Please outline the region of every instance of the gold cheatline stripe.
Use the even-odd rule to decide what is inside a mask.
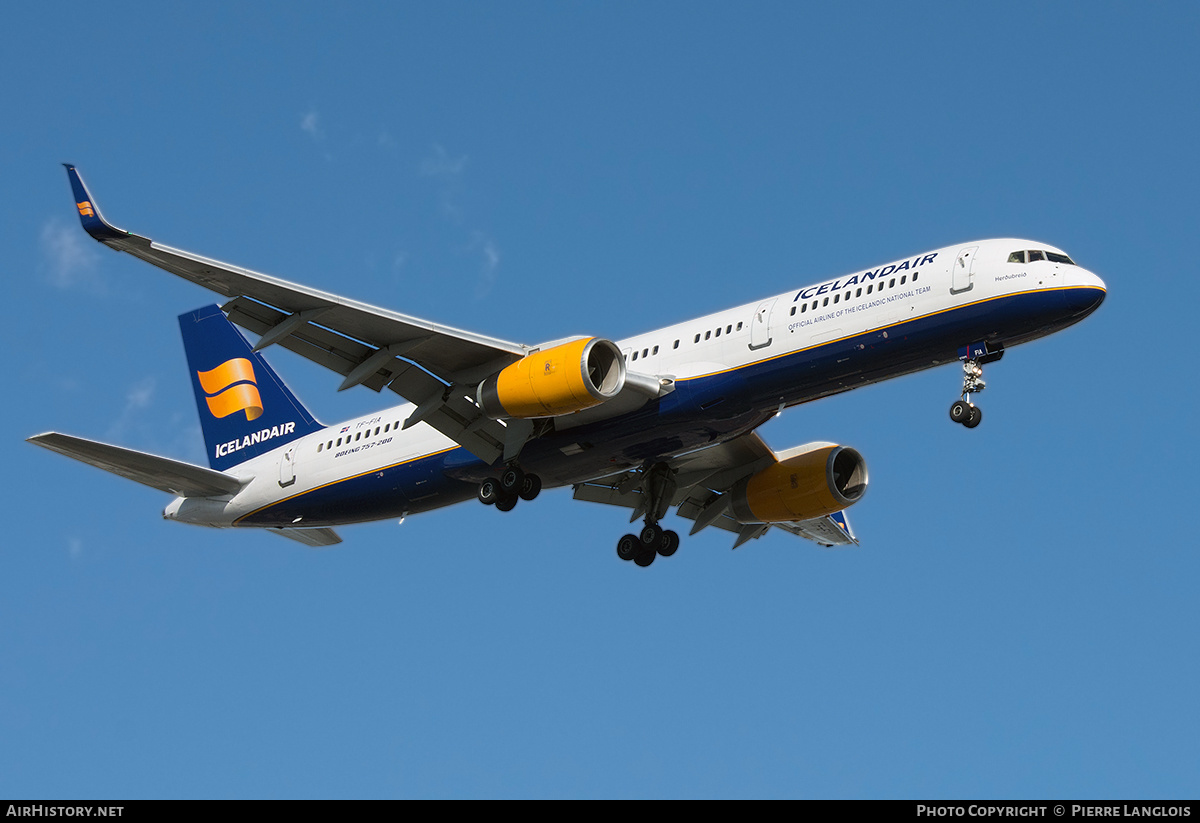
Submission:
[[[1016,296],[1041,292],[1062,291],[1084,288],[1096,288],[1091,286],[1074,286],[1072,287],[1053,287],[1022,292],[1017,295],[1010,294],[994,296],[977,301],[915,316],[883,326],[871,328],[819,343],[730,368],[685,378],[680,378],[675,382],[684,382],[724,374],[815,349],[855,337],[892,328],[919,319],[930,317],[984,303]]]

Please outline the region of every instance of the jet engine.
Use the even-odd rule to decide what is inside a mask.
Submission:
[[[857,450],[823,442],[802,453],[780,461],[737,483],[731,490],[733,515],[741,523],[768,523],[805,520],[820,517],[843,510],[861,498],[867,488],[868,476],[865,462]]]
[[[616,396],[624,386],[626,373],[623,356],[614,342],[600,338],[584,338],[535,352],[512,364],[480,384],[477,393],[478,404],[485,414],[495,419],[550,417],[574,413],[597,405]]]

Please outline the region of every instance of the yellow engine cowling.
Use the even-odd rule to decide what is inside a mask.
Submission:
[[[741,523],[767,523],[805,520],[820,517],[843,510],[861,498],[867,487],[868,479],[865,461],[856,450],[832,444],[822,444],[816,448],[774,464],[739,482],[731,489],[733,515]]]
[[[479,405],[486,415],[495,419],[552,417],[568,414],[590,408],[616,396],[624,385],[626,372],[623,356],[614,342],[598,338],[585,338],[535,352],[509,366],[480,384],[477,394]]]

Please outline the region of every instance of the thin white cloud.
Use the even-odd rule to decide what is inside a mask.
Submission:
[[[474,232],[471,249],[478,252],[482,259],[479,277],[476,284],[475,295],[477,299],[482,299],[489,294],[495,283],[500,262],[500,252],[494,241],[486,236],[481,232]]]
[[[40,235],[40,243],[43,259],[43,268],[47,281],[56,288],[64,291],[82,289],[95,293],[104,293],[105,285],[98,272],[98,256],[89,239],[78,226],[70,226],[56,218],[52,218],[43,225]]]
[[[420,169],[421,173],[426,176],[447,178],[456,177],[462,174],[466,167],[469,158],[466,154],[458,157],[451,157],[444,147],[439,144],[434,144],[432,148],[432,154],[421,161]]]
[[[320,114],[314,109],[310,109],[303,117],[300,124],[301,130],[307,134],[314,140],[320,142],[324,137],[324,133],[320,123]]]
[[[121,439],[136,422],[141,412],[151,405],[155,391],[156,381],[152,375],[143,379],[134,385],[126,392],[125,405],[115,421],[110,426],[105,435],[107,439]]]

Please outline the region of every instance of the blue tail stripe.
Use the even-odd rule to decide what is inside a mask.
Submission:
[[[323,428],[292,393],[260,354],[254,351],[243,335],[232,325],[217,305],[212,305],[179,316],[180,326],[199,415],[211,467],[222,471]]]

